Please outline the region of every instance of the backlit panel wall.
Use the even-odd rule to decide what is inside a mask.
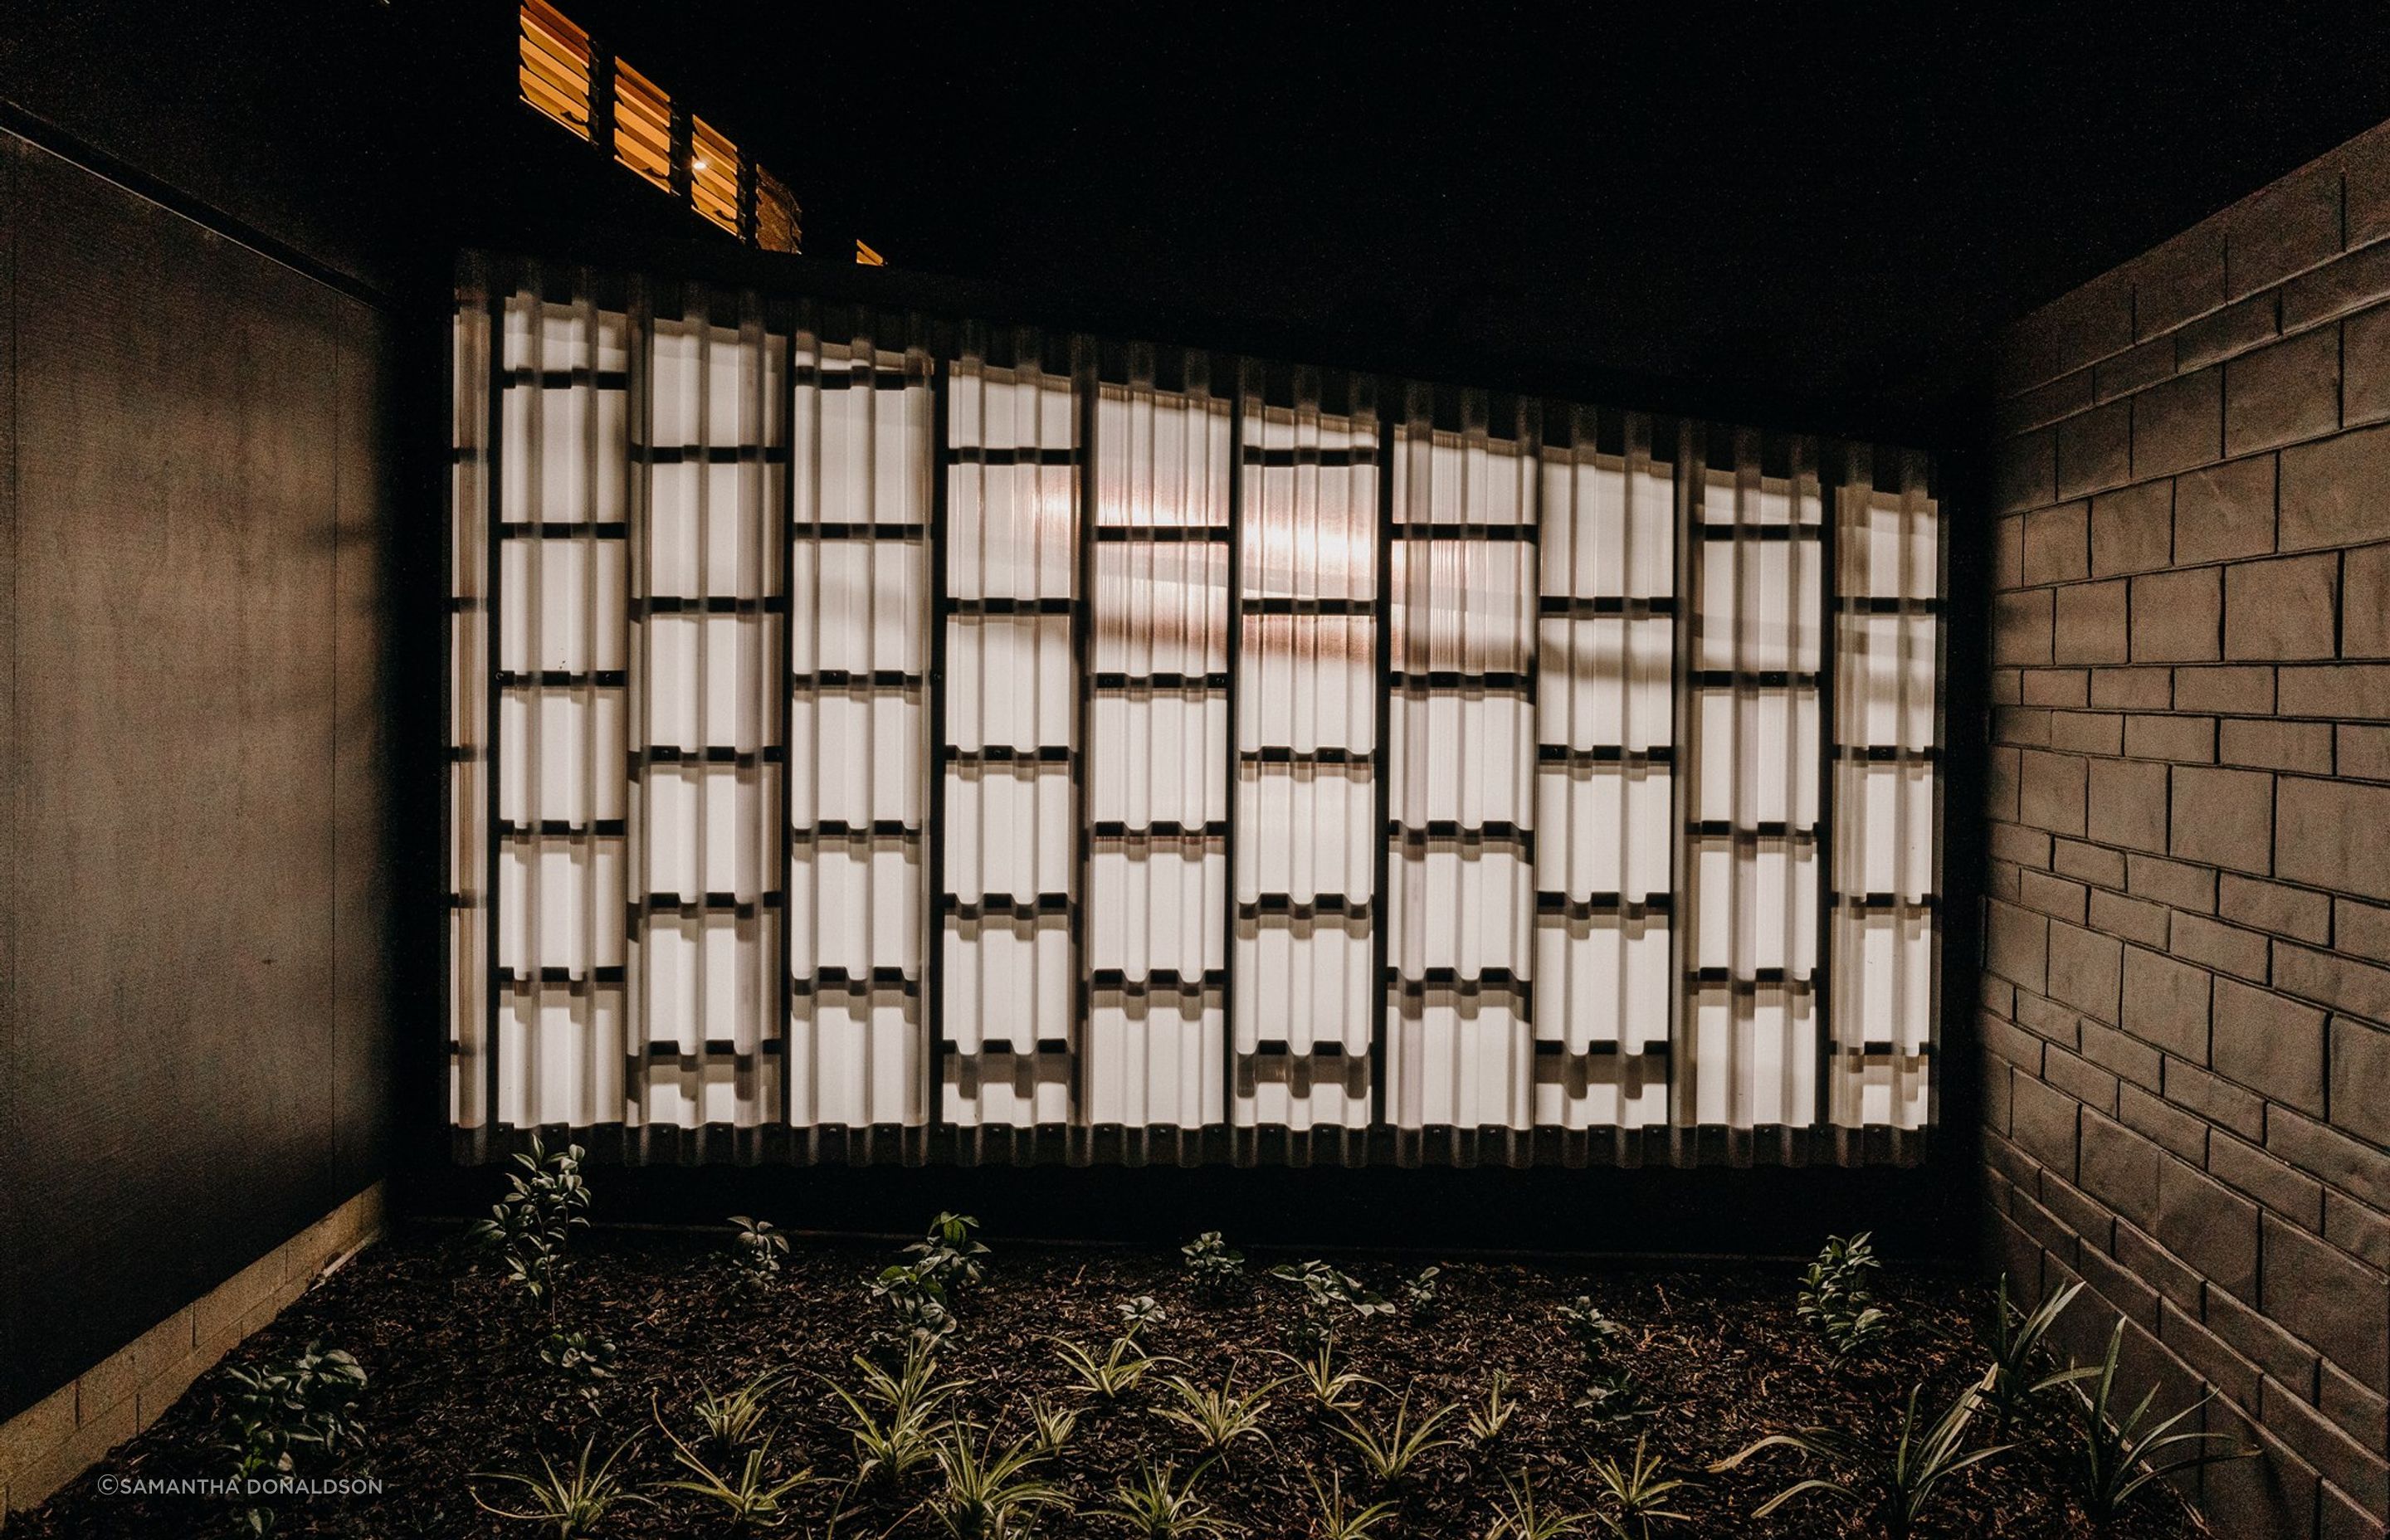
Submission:
[[[921,1128],[929,1122],[927,1014],[924,1008],[930,734],[932,446],[936,425],[932,361],[922,349],[867,336],[828,337],[808,327],[796,336],[792,493],[788,558],[791,595],[789,684],[789,1117],[795,1126]]]
[[[452,1115],[468,1154],[509,1130],[562,1128],[635,1159],[1509,1161],[1909,1158],[1934,1114],[1942,530],[1927,462],[1917,455],[1217,354],[578,273],[467,268],[456,306],[451,703]]]

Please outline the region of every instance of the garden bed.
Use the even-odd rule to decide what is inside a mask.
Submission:
[[[1335,1363],[1380,1382],[1360,1392],[1356,1420],[1382,1431],[1407,1390],[1410,1419],[1454,1403],[1463,1408],[1436,1430],[1461,1442],[1425,1452],[1404,1482],[1380,1482],[1298,1379],[1278,1386],[1259,1414],[1263,1436],[1237,1440],[1194,1488],[1214,1516],[1260,1537],[1313,1535],[1317,1484],[1338,1486],[1355,1508],[1383,1495],[1398,1512],[1376,1535],[1481,1537],[1523,1469],[1546,1512],[1600,1508],[1592,1457],[1631,1457],[1638,1434],[1671,1472],[1703,1483],[1671,1495],[1689,1520],[1654,1522],[1653,1537],[1872,1534],[1813,1494],[1761,1521],[1752,1510],[1814,1468],[1803,1455],[1773,1449],[1719,1475],[1702,1469],[1766,1433],[1813,1423],[1889,1443],[1913,1381],[1936,1411],[1983,1369],[1973,1329],[1991,1306],[1985,1291],[1933,1271],[1886,1267],[1874,1282],[1889,1329],[1865,1355],[1837,1364],[1795,1311],[1798,1270],[1750,1264],[1599,1268],[1562,1262],[1455,1261],[1442,1266],[1433,1306],[1403,1306],[1400,1283],[1433,1259],[1331,1258],[1395,1304],[1388,1313],[1335,1320]],[[275,1502],[276,1534],[315,1536],[555,1534],[483,1512],[474,1498],[520,1508],[525,1494],[473,1472],[535,1469],[541,1454],[565,1466],[591,1440],[599,1455],[637,1435],[614,1469],[645,1501],[619,1502],[589,1533],[624,1537],[736,1534],[706,1499],[656,1484],[684,1475],[654,1415],[695,1444],[693,1401],[775,1370],[789,1377],[769,1398],[770,1470],[810,1467],[821,1480],[791,1493],[781,1534],[809,1536],[867,1537],[945,1534],[930,1506],[941,1484],[935,1465],[893,1486],[859,1484],[847,1410],[824,1381],[858,1386],[857,1353],[894,1365],[904,1341],[868,1283],[900,1255],[894,1243],[798,1242],[768,1285],[751,1288],[731,1264],[728,1227],[719,1234],[611,1231],[577,1233],[557,1322],[616,1350],[608,1377],[583,1383],[542,1356],[551,1328],[483,1251],[454,1229],[405,1229],[323,1282],[234,1354],[233,1364],[267,1362],[315,1341],[352,1353],[366,1373],[358,1446],[341,1457],[302,1457],[302,1472],[374,1475],[379,1495]],[[1206,1291],[1190,1281],[1176,1252],[997,1243],[983,1282],[957,1299],[959,1328],[937,1354],[937,1371],[965,1383],[941,1412],[1025,1437],[1033,1397],[1082,1410],[1069,1442],[1034,1469],[1070,1500],[1039,1522],[1041,1536],[1130,1535],[1099,1511],[1150,1462],[1175,1461],[1178,1477],[1204,1462],[1196,1431],[1157,1414],[1180,1403],[1163,1377],[1248,1391],[1286,1376],[1304,1295],[1253,1258],[1249,1281]],[[221,1497],[103,1495],[98,1479],[225,1474],[225,1375],[218,1370],[108,1461],[9,1527],[12,1537],[239,1534],[241,1502]],[[2006,1455],[1959,1472],[1936,1492],[1920,1534],[1978,1537],[2114,1534],[2147,1540],[2194,1533],[2173,1496],[2153,1486],[2113,1530],[2096,1533],[2072,1499],[2055,1400]],[[1064,1336],[1101,1356],[1137,1296],[1150,1296],[1165,1318],[1140,1330],[1141,1348],[1172,1358],[1108,1406],[1077,1391],[1051,1340]],[[1640,1377],[1642,1414],[1612,1421],[1581,1403],[1600,1376],[1622,1367]],[[1462,1425],[1500,1371],[1516,1406],[1499,1435],[1480,1443]],[[1623,1329],[1591,1354],[1565,1314],[1581,1295]]]

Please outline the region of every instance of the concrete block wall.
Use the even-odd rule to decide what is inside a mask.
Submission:
[[[384,1222],[384,1186],[378,1182],[172,1315],[0,1426],[0,1522],[8,1513],[32,1508],[150,1424],[204,1373],[303,1293],[328,1264],[380,1235]]]
[[[2135,1372],[2182,1402],[2215,1388],[2208,1427],[2242,1433],[2263,1457],[2213,1468],[2184,1483],[2223,1534],[2316,1540],[2378,1534],[2390,1503],[2390,124],[2385,124],[2027,318],[2006,340],[1998,382],[1986,888],[1981,1007],[1989,1238],[1998,1263],[2034,1291],[2086,1280],[2071,1346],[2089,1352],[2122,1314]]]

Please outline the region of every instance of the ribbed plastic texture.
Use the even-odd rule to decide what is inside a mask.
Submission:
[[[1942,534],[1929,463],[1919,454],[1082,336],[858,311],[618,276],[492,268],[467,264],[456,312],[451,849],[453,1121],[469,1153],[514,1130],[568,1127],[633,1159],[1502,1161],[1908,1160],[1934,1114]]]

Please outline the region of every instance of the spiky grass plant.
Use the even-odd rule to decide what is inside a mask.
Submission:
[[[1382,1488],[1395,1486],[1406,1481],[1422,1458],[1436,1450],[1459,1446],[1459,1438],[1439,1434],[1439,1430],[1461,1412],[1458,1405],[1441,1406],[1414,1422],[1408,1416],[1409,1391],[1406,1389],[1390,1421],[1372,1424],[1345,1413],[1343,1425],[1330,1429],[1357,1451],[1366,1469]]]
[[[1728,1471],[1771,1446],[1791,1448],[1840,1469],[1857,1472],[1856,1483],[1812,1475],[1776,1494],[1754,1510],[1754,1517],[1767,1517],[1794,1498],[1814,1492],[1854,1512],[1870,1515],[1896,1540],[1910,1535],[1938,1484],[1959,1471],[2001,1454],[2011,1445],[1998,1444],[1968,1450],[1964,1444],[1983,1389],[1981,1381],[1966,1386],[1930,1424],[1921,1424],[1918,1403],[1922,1386],[1911,1388],[1895,1444],[1888,1449],[1862,1442],[1834,1429],[1815,1426],[1764,1437],[1708,1469],[1714,1472]]]

